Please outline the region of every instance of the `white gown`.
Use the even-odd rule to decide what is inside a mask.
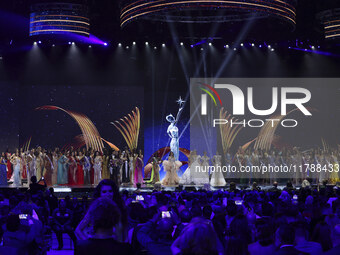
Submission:
[[[20,173],[22,161],[21,158],[17,157],[16,158],[14,162],[15,164],[14,163],[13,178],[13,186],[19,186],[21,185],[20,181],[21,177],[20,179]]]
[[[221,170],[222,163],[222,156],[220,155],[215,155],[212,160],[213,163],[215,167],[215,171],[213,172],[211,177],[210,184],[212,186],[225,186],[226,184],[226,182],[224,178],[223,174]]]
[[[203,168],[202,165],[201,160],[201,156],[197,155],[196,154],[193,158],[193,162],[191,166],[191,177],[194,184],[199,185],[209,184],[209,173],[207,168]]]

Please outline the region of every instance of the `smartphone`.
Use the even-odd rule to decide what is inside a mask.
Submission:
[[[242,205],[243,204],[243,200],[235,200],[235,204],[238,205]]]
[[[227,198],[225,196],[223,199],[223,206],[227,206]]]
[[[162,214],[162,218],[171,218],[171,216],[170,211],[163,211]]]
[[[28,216],[28,214],[19,214],[19,219],[23,220],[27,220]]]
[[[141,195],[137,195],[136,197],[136,201],[144,201],[144,197]]]

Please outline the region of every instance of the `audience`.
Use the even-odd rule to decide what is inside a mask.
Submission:
[[[339,254],[340,246],[340,190],[322,186],[320,189],[307,186],[296,190],[290,183],[282,192],[276,185],[265,191],[256,186],[251,189],[237,189],[235,183],[226,191],[193,190],[179,189],[175,191],[158,191],[146,192],[140,187],[135,191],[124,190],[120,193],[116,184],[109,180],[103,180],[94,190],[93,199],[72,197],[68,196],[58,201],[53,189],[35,188],[23,193],[19,189],[0,190],[0,222],[2,226],[0,233],[3,243],[0,247],[0,254],[9,254],[13,252],[39,255],[51,248],[46,239],[54,231],[58,239],[59,249],[63,247],[62,233],[67,233],[73,241],[75,248],[75,254],[114,254],[136,254],[231,254],[239,255],[248,254],[252,255],[283,254]],[[87,203],[91,203],[90,210]],[[73,230],[78,223],[77,230]]]

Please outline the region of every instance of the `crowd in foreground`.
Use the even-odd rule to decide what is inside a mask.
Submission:
[[[74,242],[74,254],[80,255],[93,254],[208,254],[228,254],[232,255],[255,254],[340,254],[340,189],[327,186],[301,188],[297,190],[290,184],[281,191],[275,185],[265,192],[255,186],[248,190],[238,190],[233,182],[227,190],[213,191],[206,190],[186,191],[180,187],[173,191],[155,190],[150,193],[142,192],[139,184],[133,192],[125,190],[121,194],[112,180],[102,180],[96,188],[91,201],[84,197],[80,199],[67,197],[59,200],[53,195],[53,188],[46,189],[44,185],[37,184],[33,177],[30,189],[24,193],[17,190],[5,190],[0,195],[0,222],[2,226],[0,233],[2,244],[0,254],[44,254],[50,248],[47,239],[55,231],[59,244],[58,250],[63,248],[62,234],[67,233]]]

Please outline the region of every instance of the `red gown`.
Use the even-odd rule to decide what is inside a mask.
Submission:
[[[12,165],[9,159],[10,158],[10,154],[7,154],[7,159],[8,157],[7,164],[7,168],[8,170],[7,175],[7,179],[10,179],[12,175],[12,171],[13,173],[12,169]]]
[[[78,184],[76,182],[76,178],[77,164],[74,158],[73,157],[69,157],[69,161],[68,174],[68,185],[74,185]]]
[[[77,171],[76,175],[77,185],[84,185],[84,177],[83,166],[82,162],[83,164],[83,159],[81,160],[77,159],[76,162],[77,160]]]

